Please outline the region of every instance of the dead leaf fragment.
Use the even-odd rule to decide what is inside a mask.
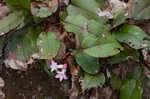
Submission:
[[[27,64],[20,61],[16,59],[16,55],[12,54],[14,53],[9,53],[8,58],[4,60],[5,66],[8,68],[12,68],[12,69],[26,71],[27,69]]]
[[[5,99],[5,95],[0,89],[0,99]]]
[[[61,4],[64,5],[62,4],[67,5],[69,4],[69,0],[61,0]]]
[[[5,98],[5,94],[2,92],[2,88],[6,85],[5,84],[4,80],[0,77],[0,99],[4,99]]]
[[[0,88],[4,87],[5,85],[5,84],[4,80],[0,77]]]
[[[78,80],[74,75],[72,78],[71,90],[70,88],[69,92],[70,94],[69,99],[77,99],[77,97],[79,93],[78,86],[79,88],[78,84]]]
[[[144,61],[149,68],[150,66],[150,58],[149,49],[147,48],[145,48],[141,50],[143,57]]]
[[[99,95],[98,88],[94,88],[94,90],[93,88],[90,96],[90,99],[98,99]]]
[[[4,16],[5,18],[5,14],[6,16],[10,11],[7,6],[1,6],[0,9],[0,18],[1,20]]]
[[[27,66],[23,63],[20,61],[12,59],[7,59],[5,60],[4,61],[4,62],[7,68],[9,68],[17,70],[21,70],[25,71],[27,68]]]
[[[104,88],[103,87],[101,94],[101,96],[99,96],[103,98],[101,99],[112,99],[112,89],[108,87]]]
[[[33,55],[32,53],[32,58],[35,59],[39,59],[40,57],[38,53],[34,53]]]
[[[51,15],[55,12],[56,12],[56,11],[58,7],[58,0],[45,0],[43,1],[39,3],[40,2],[32,2],[31,5],[31,11],[32,15],[38,17],[43,18],[47,17]]]
[[[127,4],[125,2],[117,0],[110,0],[109,3],[112,9],[112,13],[115,13],[119,11],[127,8]]]
[[[107,2],[106,0],[106,5],[104,5],[108,7],[107,8],[103,10],[99,8],[98,10],[97,8],[97,12],[98,16],[103,17],[110,19],[112,19],[114,14],[119,11],[124,10],[122,9],[127,9],[127,4],[125,2],[117,0],[108,0]],[[124,14],[127,16],[128,14],[129,13]]]

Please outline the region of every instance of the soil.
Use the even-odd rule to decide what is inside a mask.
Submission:
[[[69,88],[68,89],[69,82],[67,81],[61,82],[61,83],[56,79],[54,77],[47,74],[40,68],[39,64],[34,64],[34,66],[31,66],[26,72],[18,71],[10,69],[6,69],[3,65],[3,67],[0,73],[0,76],[4,79],[5,83],[5,88],[4,86],[3,91],[5,94],[5,99],[68,99],[67,93]]]

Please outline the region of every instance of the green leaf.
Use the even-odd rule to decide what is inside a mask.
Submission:
[[[49,16],[53,14],[57,10],[55,8],[41,7],[39,10],[36,11],[36,8],[35,11],[33,12],[33,10],[32,10],[32,14],[37,17],[44,18]],[[35,11],[36,11],[36,12]]]
[[[25,27],[9,35],[7,39],[8,40],[7,45],[5,49],[5,53],[6,57],[5,62],[6,66],[11,67],[13,69],[18,69],[23,70],[27,69],[26,64],[27,66],[27,63],[30,59],[33,54],[36,53],[37,53],[38,50],[36,45],[36,41],[39,33],[34,29],[30,26],[29,27]]]
[[[51,15],[55,12],[56,12],[57,8],[58,8],[58,4],[52,3],[57,1],[49,1],[49,4],[46,5],[44,2],[39,3],[33,2],[31,4],[31,11],[32,15],[36,17],[45,18]]]
[[[40,52],[39,51],[40,59],[49,59],[56,56],[60,46],[60,42],[56,39],[55,33],[54,35],[52,32],[48,32],[44,34],[45,33],[42,33],[40,34],[37,42]]]
[[[30,10],[30,0],[5,0],[6,3],[11,10],[16,10],[25,9]]]
[[[143,91],[141,87],[136,86],[136,88],[134,90],[132,95],[130,99],[144,99],[142,98],[143,94],[142,96]]]
[[[32,54],[37,52],[38,50],[36,46],[36,43],[39,32],[38,32],[32,28],[28,27],[30,28],[20,30],[16,32],[9,36],[8,40],[9,40],[7,47],[8,51],[15,54],[16,55],[18,60],[20,60],[24,62],[28,59],[29,59],[29,58]]]
[[[67,8],[68,15],[70,16],[74,15],[81,14],[86,17],[90,19],[95,18],[95,15],[94,15],[87,11],[73,5],[69,5]]]
[[[135,0],[134,3],[131,15],[133,16],[131,17],[134,17],[138,19],[150,19],[150,0]]]
[[[120,92],[120,99],[130,99],[131,96],[133,91],[134,91],[134,89],[136,86],[136,80],[132,79],[131,80],[127,80],[123,86],[121,87]]]
[[[81,8],[86,10],[95,14],[97,14],[97,11],[100,6],[101,5],[97,2],[95,1],[97,0],[71,0],[72,4],[73,4]],[[85,3],[86,3],[86,4],[85,5]]]
[[[8,32],[13,29],[14,29],[18,26],[23,22],[24,18],[22,15],[22,13],[18,12],[16,13],[11,13],[7,16],[2,19],[1,21],[0,19],[0,35],[2,35]]]
[[[83,6],[83,2],[87,2],[84,0],[79,1],[73,0],[73,4],[68,6],[67,9],[68,14],[69,16],[81,14],[85,17],[89,19],[93,19],[97,21],[102,24],[106,23],[106,21],[103,17],[99,17],[97,13],[99,6],[100,8],[100,3],[95,2],[95,0],[91,0],[93,1],[89,0],[87,1],[90,2],[94,2],[89,5],[91,6],[95,6],[93,7],[92,7],[93,9],[90,8],[85,6],[85,3]],[[98,5],[98,7],[96,7],[97,3]],[[97,10],[94,10],[95,9]]]
[[[89,55],[95,57],[106,57],[115,55],[119,53],[120,52],[119,47],[121,46],[116,45],[118,44],[111,42],[113,43],[109,43],[101,44],[100,45],[85,49],[86,50],[82,51]],[[118,48],[116,47],[118,46]]]
[[[97,59],[93,57],[89,56],[86,54],[82,52],[81,52],[75,56],[75,58],[78,64],[82,67],[84,71],[91,74],[95,74],[99,72],[98,71],[100,70],[100,64],[99,64]]]
[[[139,89],[139,84],[135,82],[137,81],[133,79],[130,80],[127,80],[125,84],[121,87],[120,92],[120,99],[142,99],[142,91],[143,90]]]
[[[129,46],[135,49],[140,49],[144,47],[143,45],[145,45],[150,46],[150,42],[149,41],[150,37],[141,29],[138,27],[134,25],[125,25],[121,27],[120,28],[120,29],[116,31],[113,32],[113,34],[116,38],[118,40],[121,42],[128,44]]]
[[[95,57],[105,57],[112,56],[119,53],[123,48],[121,46],[111,35],[108,31],[103,29],[102,24],[99,23],[94,20],[89,20],[83,16],[81,15],[71,15],[73,16],[68,16],[66,19],[67,22],[65,23],[64,24],[65,29],[69,32],[73,32],[78,36],[82,46],[84,52],[89,55]],[[118,50],[119,49],[121,50]]]
[[[139,53],[137,51],[129,50],[125,50],[123,51],[118,54],[114,56],[109,59],[108,58],[108,62],[109,64],[113,64],[120,63],[122,61],[127,60],[125,59],[129,56],[133,58],[134,59],[138,59],[139,57]]]
[[[88,19],[81,15],[72,15],[74,16],[69,16],[64,20],[69,23],[64,23],[64,25],[65,29],[69,32],[74,32],[75,34],[80,35],[80,31],[82,27],[83,29],[84,25],[88,22]],[[76,26],[75,27],[75,25],[76,25]]]
[[[45,20],[43,18],[33,17],[33,21],[37,24],[39,24],[43,21]]]
[[[60,19],[65,20],[65,19],[68,15],[67,11],[66,10],[66,9],[60,12]]]
[[[97,87],[105,83],[105,76],[104,75],[100,73],[101,74],[93,75],[85,74],[85,76],[83,80],[82,85],[83,87],[89,89],[93,87]]]
[[[96,0],[97,2],[101,4],[105,3],[105,0]]]
[[[124,23],[125,21],[125,20],[129,17],[124,15],[127,13],[126,10],[122,10],[117,12],[116,12],[114,16],[113,25],[113,27],[116,27]]]

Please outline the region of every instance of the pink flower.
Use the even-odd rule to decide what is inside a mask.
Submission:
[[[64,65],[60,64],[61,65],[57,65],[57,68],[62,69]]]
[[[52,60],[50,65],[51,71],[51,72],[56,71],[56,75],[55,78],[58,78],[61,82],[63,79],[67,79],[67,77],[65,73],[66,73],[67,65],[68,64],[62,64],[58,65],[55,61]]]
[[[51,62],[50,69],[51,67],[51,72],[56,71],[59,69],[66,69],[67,68],[67,64],[63,64],[62,66],[62,64],[58,65],[57,63],[52,60]]]
[[[56,71],[57,74],[56,74],[55,78],[58,78],[61,82],[64,78],[64,80],[68,79],[66,75],[65,74],[66,70],[61,70],[63,71]]]
[[[67,68],[67,64],[64,64],[63,67],[65,70]]]
[[[63,64],[56,66],[60,69],[66,69],[67,68],[67,64],[65,64],[61,65]]]
[[[52,60],[51,62],[50,69],[51,67],[51,72],[52,72],[58,69],[58,67],[57,63]]]

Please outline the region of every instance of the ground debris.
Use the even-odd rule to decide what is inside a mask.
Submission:
[[[0,77],[0,99],[4,99],[5,98],[5,94],[3,93],[2,89],[5,85],[5,84],[4,80]]]

